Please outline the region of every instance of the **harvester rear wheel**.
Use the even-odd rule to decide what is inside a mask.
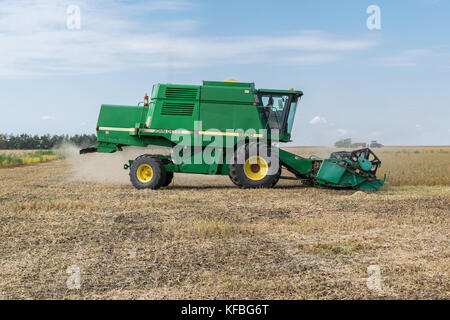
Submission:
[[[169,186],[173,179],[174,175],[174,173],[172,172],[166,172],[166,175],[165,180],[162,184],[161,186],[164,187]]]
[[[252,142],[238,148],[235,153],[234,163],[229,165],[229,175],[232,182],[240,188],[270,188],[275,186],[279,179],[281,174],[281,166],[278,157],[273,153],[273,148],[264,143],[256,143]],[[253,153],[257,146],[258,150],[257,154],[253,154]],[[239,163],[241,159],[245,163]],[[250,150],[254,148],[252,152]]]
[[[166,180],[166,171],[164,167],[163,162],[159,158],[149,155],[141,155],[134,160],[130,168],[130,179],[134,187],[138,189],[146,189],[144,188],[156,189],[160,188]]]

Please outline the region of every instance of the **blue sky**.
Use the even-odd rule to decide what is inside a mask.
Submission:
[[[200,84],[202,80],[223,80],[231,77],[243,81],[254,82],[258,88],[296,88],[305,92],[295,120],[293,138],[295,145],[329,145],[341,138],[352,137],[354,141],[378,140],[388,145],[448,145],[450,140],[450,0],[371,1],[359,0],[335,1],[210,1],[180,0],[160,1],[59,1],[51,0],[29,1],[0,1],[0,133],[94,133],[100,103],[136,104],[155,82]],[[366,8],[375,4],[381,9],[381,30],[368,30]],[[80,7],[81,29],[67,29],[68,5]]]

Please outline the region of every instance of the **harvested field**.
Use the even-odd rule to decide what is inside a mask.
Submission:
[[[382,170],[388,174],[387,184],[377,193],[308,188],[295,181],[281,181],[275,189],[239,190],[225,177],[175,174],[174,185],[158,190],[135,190],[129,182],[127,172],[121,167],[129,153],[109,155],[94,154],[32,165],[0,169],[0,298],[7,299],[101,299],[198,299],[207,298],[278,299],[418,299],[450,298],[449,267],[450,147],[388,147],[374,150],[383,162]],[[372,265],[379,265],[381,290],[367,287],[367,268]],[[81,289],[69,289],[67,268],[74,265],[80,267]],[[333,148],[295,148],[297,154],[327,156]]]

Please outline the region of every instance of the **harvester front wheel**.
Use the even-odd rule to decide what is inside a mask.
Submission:
[[[133,162],[130,168],[130,179],[134,187],[138,189],[146,189],[144,188],[156,189],[160,188],[166,180],[166,171],[164,167],[163,162],[159,158],[149,155],[143,155],[136,158]]]
[[[281,174],[281,168],[278,157],[273,153],[273,149],[265,144],[254,144],[250,143],[242,146],[237,149],[235,155],[234,163],[229,166],[230,173],[229,174],[231,181],[237,186],[241,188],[271,188],[275,186],[279,179]],[[250,149],[255,148],[256,145],[259,151],[256,154],[251,154]]]

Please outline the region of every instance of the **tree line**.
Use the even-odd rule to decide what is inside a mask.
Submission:
[[[70,143],[82,148],[95,144],[97,141],[96,134],[84,134],[80,135],[76,134],[72,136],[66,135],[52,135],[48,134],[39,136],[39,135],[20,134],[16,135],[10,134],[0,134],[0,149],[51,149],[59,146],[65,143]]]

